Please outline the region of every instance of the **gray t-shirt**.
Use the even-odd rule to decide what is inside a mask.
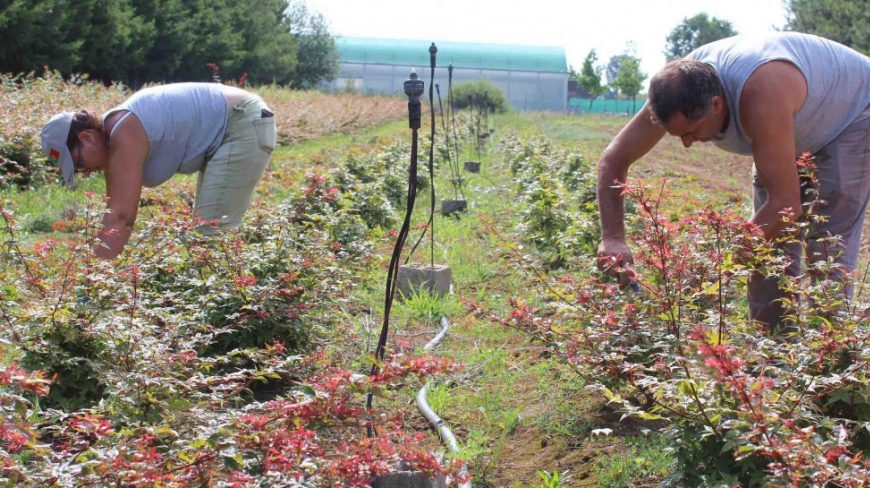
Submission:
[[[103,122],[112,113],[123,110],[131,111],[141,122],[148,138],[149,148],[144,167],[143,186],[154,187],[168,180],[176,173],[190,174],[199,171],[220,147],[227,127],[227,101],[218,83],[177,83],[146,88],[137,92],[123,103],[103,115]]]
[[[794,118],[795,156],[805,152],[815,153],[833,140],[861,115],[870,103],[870,58],[838,43],[812,35],[790,32],[776,32],[759,36],[739,35],[708,44],[697,49],[686,56],[712,66],[720,77],[731,116],[727,129],[712,142],[725,151],[748,155],[752,153],[752,141],[746,137],[739,111],[739,99],[746,81],[753,72],[764,63],[777,60],[785,60],[796,66],[805,77],[808,89],[806,101]]]

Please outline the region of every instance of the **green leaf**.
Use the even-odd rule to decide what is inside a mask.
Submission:
[[[226,467],[232,470],[238,471],[242,469],[244,460],[241,454],[237,454],[233,456],[223,456],[222,459]]]
[[[297,391],[301,392],[303,394],[308,398],[310,399],[316,397],[317,395],[316,391],[312,388],[311,387],[306,385],[302,385],[297,388]]]

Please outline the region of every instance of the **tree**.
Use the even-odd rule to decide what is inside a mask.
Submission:
[[[326,20],[321,13],[310,12],[305,4],[300,1],[292,0],[289,7],[285,20],[290,32],[299,48],[298,55],[298,63],[290,76],[290,82],[293,87],[306,89],[315,87],[321,80],[333,81],[338,71],[339,56],[334,37],[329,32]]]
[[[623,61],[629,57],[629,54],[623,53],[624,54],[615,55],[611,57],[605,69],[605,78],[608,85],[612,85],[617,79],[622,68]]]
[[[611,85],[612,87],[618,89],[623,95],[632,99],[632,112],[635,112],[635,103],[636,97],[642,88],[644,81],[648,76],[640,71],[640,59],[631,54],[625,53],[628,55],[622,61],[617,79]]]
[[[147,0],[0,0],[0,72],[21,73],[48,67],[68,76],[79,73],[87,73],[103,82],[120,81],[135,88],[149,82],[205,81],[213,75],[205,63],[215,63],[224,79],[240,79],[246,72],[251,82],[288,84],[300,88],[312,88],[322,79],[331,79],[337,71],[338,53],[323,16],[309,10],[301,0]]]
[[[667,38],[666,48],[664,53],[668,61],[681,58],[697,48],[711,42],[738,34],[733,28],[731,22],[719,19],[715,17],[710,18],[705,12],[690,18],[684,18],[683,22],[674,29]]]
[[[852,0],[786,0],[785,3],[787,11],[787,19],[786,30],[815,34],[838,42],[866,54],[870,53],[870,2],[856,2]]]
[[[593,101],[605,93],[607,87],[601,83],[601,77],[604,67],[602,66],[594,66],[598,60],[596,51],[593,47],[585,59],[580,74],[575,78],[579,86],[588,92],[590,98],[588,111],[591,111]]]
[[[287,84],[291,82],[294,72],[298,65],[298,57],[300,53],[300,46],[285,22],[290,8],[286,0],[258,0],[254,2],[249,1],[246,6],[240,6],[236,15],[235,30],[242,33],[241,47],[238,64],[230,67],[229,75],[233,78],[240,78],[244,73],[248,73],[248,80],[254,83],[272,83]],[[262,35],[263,32],[272,32],[269,36]]]
[[[38,70],[47,65],[54,69],[66,71],[78,63],[82,41],[76,38],[77,11],[70,5],[69,0],[24,0],[10,1],[0,1],[0,68],[0,72],[20,73]],[[86,28],[85,24],[77,27]]]

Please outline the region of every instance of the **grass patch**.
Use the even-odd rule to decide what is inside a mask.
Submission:
[[[667,448],[667,444],[662,436],[651,434],[650,436],[638,437],[630,437],[625,440],[628,449],[616,454],[603,458],[598,469],[599,485],[614,488],[626,488],[639,482],[653,478],[661,479],[666,477],[673,462],[673,458]]]

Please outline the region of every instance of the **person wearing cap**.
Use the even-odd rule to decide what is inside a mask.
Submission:
[[[111,259],[118,256],[130,238],[137,215],[142,187],[157,187],[177,173],[186,174],[198,173],[193,209],[195,218],[203,223],[196,228],[202,235],[210,235],[224,229],[237,227],[250,204],[255,187],[265,171],[276,145],[276,129],[273,114],[260,96],[238,88],[215,83],[177,83],[146,88],[137,92],[123,103],[99,117],[87,110],[60,113],[51,118],[41,131],[42,150],[59,167],[67,185],[72,186],[76,173],[87,175],[100,171],[105,174],[108,211],[103,218],[103,229],[99,236],[101,243],[94,251],[99,258]]]

